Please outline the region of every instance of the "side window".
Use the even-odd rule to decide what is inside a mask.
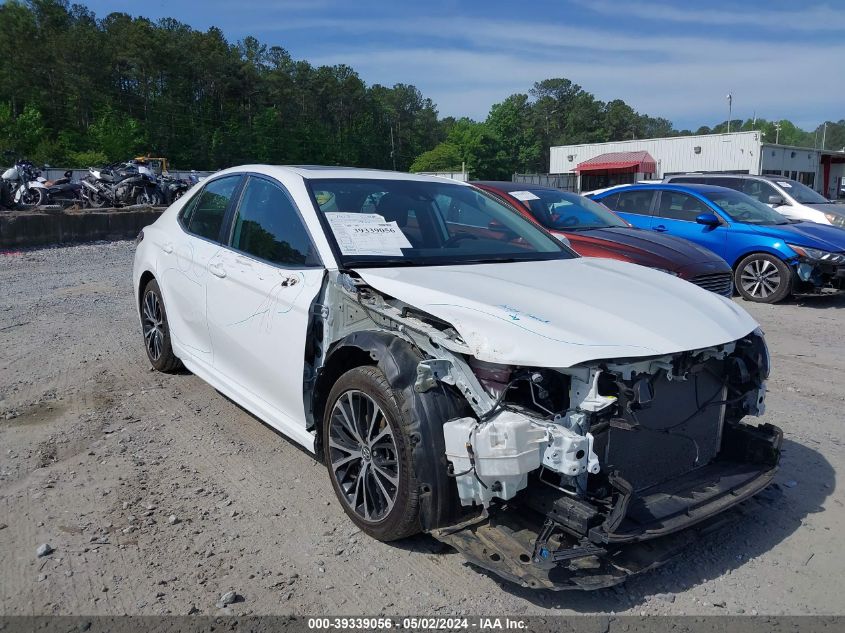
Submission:
[[[284,265],[314,266],[318,264],[316,253],[306,229],[293,203],[280,187],[264,179],[251,177],[244,190],[234,222],[230,244],[235,249],[269,262]]]
[[[679,220],[694,222],[697,216],[703,213],[713,213],[703,202],[686,193],[667,191],[662,191],[658,212],[660,217]]]
[[[768,183],[762,181],[750,179],[746,179],[743,183],[742,191],[748,195],[755,198],[762,203],[767,204],[770,196],[781,196],[774,187]]]
[[[188,231],[200,237],[212,240],[218,240],[220,232],[228,205],[235,190],[241,179],[240,175],[220,178],[209,183],[190,204],[183,219]]]
[[[650,211],[654,192],[650,190],[645,190],[641,191],[634,191],[620,192],[614,206],[609,208],[619,212],[643,215],[650,215]]]
[[[742,191],[744,179],[725,177],[713,177],[707,179],[707,184],[733,189],[738,191]]]
[[[611,209],[617,209],[618,207],[619,194],[617,193],[601,199],[597,199],[594,201],[598,202]]]

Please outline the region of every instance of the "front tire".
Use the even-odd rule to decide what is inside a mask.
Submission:
[[[181,363],[172,351],[170,332],[163,300],[160,289],[157,283],[154,279],[148,282],[144,289],[141,299],[141,317],[145,348],[149,360],[154,369],[166,373],[171,373],[180,367]]]
[[[409,536],[420,531],[418,488],[414,473],[411,443],[408,431],[409,419],[400,410],[396,396],[384,375],[377,367],[365,366],[352,369],[341,376],[330,391],[323,421],[323,454],[333,488],[345,512],[362,531],[379,541],[391,541]]]
[[[734,278],[736,289],[743,298],[749,301],[763,303],[775,303],[783,300],[791,294],[793,285],[793,272],[783,261],[776,257],[765,253],[755,253],[744,258],[738,265],[734,274]]]
[[[21,192],[19,204],[20,208],[27,210],[39,207],[46,203],[46,195],[44,189],[37,187],[27,187]]]

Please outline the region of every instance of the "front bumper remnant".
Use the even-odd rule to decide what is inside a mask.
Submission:
[[[735,520],[738,515],[732,508],[760,491],[770,484],[777,470],[782,434],[779,428],[767,424],[760,427],[744,427],[728,432],[726,446],[718,459],[681,477],[634,492],[622,477],[611,478],[616,492],[612,506],[600,508],[536,481],[504,507],[493,508],[486,514],[461,524],[431,531],[434,537],[456,548],[472,563],[511,581],[530,588],[559,590],[572,589],[592,590],[620,584],[629,576],[661,566],[701,536]]]

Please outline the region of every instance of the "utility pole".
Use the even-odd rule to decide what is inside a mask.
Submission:
[[[827,122],[825,122],[823,128],[822,144],[821,149],[824,150],[825,148],[826,138]]]
[[[779,144],[779,133],[781,128],[781,124],[779,120],[778,122],[776,122],[774,126],[776,131],[776,138],[775,145]]]
[[[732,106],[732,94],[728,93],[727,98],[729,111],[729,115],[727,125],[727,132],[730,133],[731,129]]]

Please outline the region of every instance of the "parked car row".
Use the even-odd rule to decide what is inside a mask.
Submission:
[[[664,181],[623,185],[596,192],[587,197],[523,183],[481,181],[472,183],[564,239],[582,256],[611,258],[653,267],[678,276],[712,291],[731,296],[734,289],[749,301],[774,303],[794,294],[836,293],[845,290],[845,230],[839,228],[842,206],[829,203],[805,186],[779,178],[770,189],[769,178],[743,175],[674,176]],[[790,197],[771,193],[793,189]],[[788,207],[792,219],[780,213]],[[816,222],[798,218],[811,216]],[[778,210],[760,201],[761,197]]]
[[[802,183],[782,176],[734,174],[691,174],[670,176],[663,180],[676,184],[704,184],[724,187],[740,191],[771,207],[789,219],[845,227],[845,206],[831,201]]]
[[[595,195],[593,199],[608,206],[636,227],[655,232],[681,237],[711,250],[727,261],[733,271],[736,290],[746,300],[770,303],[780,301],[793,294],[837,293],[845,289],[845,230],[830,225],[798,220],[791,220],[757,199],[734,189],[714,185],[661,183],[632,185],[614,189]]]
[[[140,234],[133,268],[133,292],[150,365],[165,373],[183,366],[322,460],[342,509],[363,532],[384,542],[424,531],[451,545],[478,566],[530,588],[593,589],[610,586],[663,563],[725,516],[723,512],[768,486],[777,470],[783,433],[777,427],[747,421],[763,414],[770,358],[759,325],[718,286],[706,292],[703,276],[730,274],[725,263],[708,250],[658,232],[635,230],[600,204],[551,190],[507,190],[499,183],[466,184],[420,175],[325,167],[281,167],[254,165],[220,171],[174,204]],[[579,257],[573,248],[618,258]]]

